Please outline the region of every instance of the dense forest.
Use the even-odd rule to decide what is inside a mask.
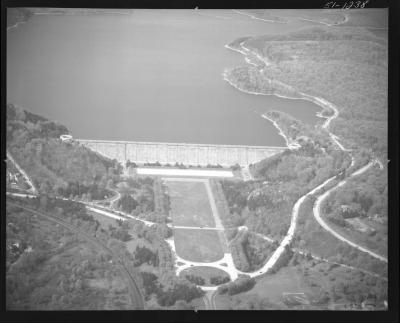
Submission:
[[[237,67],[226,72],[225,77],[232,84],[243,91],[267,94],[278,94],[298,99],[302,93],[325,99],[334,104],[340,113],[331,123],[328,129],[340,138],[340,142],[347,148],[351,148],[355,163],[350,169],[350,153],[339,150],[333,143],[326,132],[318,126],[313,128],[280,111],[270,111],[265,114],[278,124],[290,141],[301,144],[298,150],[289,150],[257,163],[250,168],[255,180],[242,183],[226,180],[221,182],[227,204],[226,217],[221,211],[224,224],[245,225],[252,231],[259,232],[278,241],[287,231],[293,206],[300,196],[335,174],[342,174],[339,180],[364,165],[377,156],[384,164],[387,157],[387,41],[364,28],[316,26],[285,34],[240,38],[229,46],[238,50],[249,49],[248,57],[259,56],[263,58],[254,66]],[[370,171],[352,179],[329,197],[322,209],[331,226],[350,239],[384,255],[387,251],[387,172],[374,167]],[[321,291],[321,297],[335,302],[358,303],[371,298],[381,303],[387,298],[387,284],[383,279],[341,267],[324,268],[311,259],[299,259],[300,255],[288,252],[283,267],[296,267],[312,288]],[[312,216],[312,209],[316,196],[324,190],[305,200],[299,212],[298,224],[292,246],[334,262],[343,263],[387,277],[387,265],[340,241],[322,229]],[[240,296],[231,297],[229,302],[243,308],[271,306],[269,300],[249,293]],[[235,259],[243,269],[250,268],[249,259],[241,242],[244,237],[232,233]],[[329,284],[323,284],[315,279],[321,272],[329,278]],[[321,113],[325,118],[333,113],[325,108]],[[247,300],[254,296],[254,303]],[[259,65],[264,61],[269,63]]]
[[[75,142],[69,143],[64,143],[59,139],[60,135],[69,133],[68,129],[64,126],[32,113],[12,104],[7,104],[7,148],[19,164],[30,176],[41,194],[55,194],[67,197],[83,197],[88,200],[95,199],[102,199],[112,194],[106,189],[110,182],[117,181],[122,167],[114,160],[108,159]]]
[[[166,188],[163,184],[161,178],[139,177],[128,177],[125,181],[118,184],[119,191],[121,192],[121,197],[116,204],[117,209],[139,217],[145,220],[162,224],[165,224],[171,221],[169,214],[170,203],[168,194],[166,194]]]
[[[269,242],[259,237],[253,233],[248,232],[244,231],[240,231],[234,239],[230,242],[230,248],[235,266],[238,269],[245,272],[251,272],[256,270],[263,266],[266,260],[270,257],[278,244]]]
[[[328,27],[318,26],[305,28],[289,33],[277,35],[269,35],[250,38],[243,43],[245,47],[265,57],[272,63],[261,70],[252,66],[238,68],[233,70],[228,77],[234,84],[238,83],[242,89],[264,93],[272,93],[277,91],[283,94],[289,94],[273,84],[286,84],[288,88],[314,96],[321,97],[336,105],[340,112],[339,117],[331,124],[331,130],[353,148],[361,147],[372,150],[376,155],[387,157],[387,40],[381,38],[364,28],[350,27]]]
[[[7,205],[6,212],[8,224],[6,246],[7,253],[6,262],[6,274],[7,308],[15,310],[68,310],[131,309],[132,306],[125,280],[121,276],[118,267],[112,264],[111,255],[87,242],[84,238],[67,229],[12,205]],[[93,234],[107,236],[106,232],[102,232],[97,221],[87,214],[83,205],[76,202],[48,199],[43,197],[24,201],[20,199],[12,199],[12,201],[45,212],[53,213],[81,230]]]
[[[328,154],[310,145],[305,145],[297,150],[287,150],[255,164],[252,169],[256,181],[240,182],[222,179],[221,184],[229,209],[229,220],[224,222],[234,226],[246,225],[252,230],[266,235],[276,240],[280,240],[286,233],[290,223],[292,207],[298,198],[330,177],[339,173],[349,165],[349,159],[346,153],[334,149]],[[222,211],[223,221],[226,217]]]
[[[174,260],[169,246],[165,241],[166,236],[160,231],[160,227],[156,226],[148,227],[137,221],[135,222],[129,222],[119,223],[132,235],[131,240],[135,241],[136,247],[133,253],[135,267],[140,271],[143,281],[143,287],[145,291],[145,298],[149,307],[153,309],[163,309],[172,307],[178,305],[189,309],[193,308],[192,301],[202,296],[203,292],[192,282],[182,277],[176,277],[174,267]]]
[[[35,223],[39,218],[19,209],[9,206],[7,216],[9,223],[7,230],[7,292],[9,296],[10,308],[23,309],[131,309],[128,299],[122,300],[127,297],[127,289],[120,283],[110,282],[111,277],[119,280],[118,267],[112,265],[111,258],[102,251],[94,253],[92,258],[82,264],[79,253],[68,250],[70,265],[63,269],[53,260],[60,258],[71,240],[73,250],[81,250],[80,241],[76,235],[51,223],[46,224],[46,230],[55,231],[50,234]],[[15,202],[61,218],[78,229],[86,232],[111,249],[124,261],[142,290],[149,308],[172,309],[176,307],[190,309],[194,308],[192,302],[204,294],[195,284],[184,278],[176,277],[174,269],[174,260],[170,248],[166,242],[163,229],[158,226],[147,227],[138,221],[117,221],[106,229],[92,215],[87,213],[84,205],[78,202],[61,200],[43,195],[32,199],[9,198],[11,202]],[[62,270],[66,282],[57,286],[68,286],[54,292],[53,281],[45,289],[41,290],[42,283],[50,279],[45,273],[52,271],[56,272]],[[63,290],[71,291],[71,297],[52,297],[53,293],[62,293]],[[101,289],[107,286],[107,281],[114,284],[106,295]],[[127,248],[127,242],[134,242],[137,247],[132,250]],[[33,296],[40,291],[41,298],[33,301]],[[23,280],[18,280],[24,272],[29,273]],[[96,297],[92,300],[86,299],[91,293]],[[55,240],[49,236],[58,235]],[[65,241],[61,245],[56,241]],[[81,269],[73,268],[80,265]],[[76,295],[76,302],[72,297]],[[35,280],[40,278],[41,283]]]

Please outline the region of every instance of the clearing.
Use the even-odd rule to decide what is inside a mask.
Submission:
[[[168,189],[168,194],[170,197],[171,208],[170,212],[174,225],[178,226],[215,227],[215,222],[213,216],[212,211],[204,182],[189,181],[185,182],[181,181],[166,181],[164,182]]]
[[[217,231],[211,230],[189,229],[174,229],[174,240],[177,254],[185,260],[197,262],[213,262],[223,258],[224,254],[221,245],[219,236]]]

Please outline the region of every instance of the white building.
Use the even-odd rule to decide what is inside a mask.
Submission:
[[[73,138],[71,135],[61,135],[60,138],[63,142],[72,142]]]

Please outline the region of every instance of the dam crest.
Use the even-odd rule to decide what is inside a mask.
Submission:
[[[214,145],[202,144],[180,143],[146,142],[122,141],[92,140],[80,139],[76,139],[77,142],[104,156],[118,161],[125,164],[127,160],[140,164],[143,163],[151,163],[170,164],[181,163],[196,166],[219,165],[227,167],[237,164],[244,167],[262,160],[285,150],[288,147],[262,146],[226,145]]]

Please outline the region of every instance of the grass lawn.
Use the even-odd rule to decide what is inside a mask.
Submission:
[[[298,247],[303,250],[307,250],[313,254],[327,259],[360,268],[380,274],[384,276],[388,265],[367,254],[352,247],[346,243],[341,241],[323,229],[312,215],[312,204],[306,202],[300,209],[299,223],[294,240],[294,246]],[[333,225],[329,221],[329,226]],[[348,238],[352,241],[351,237]]]
[[[220,276],[229,278],[229,276],[225,271],[212,267],[204,267],[201,266],[197,267],[191,267],[182,271],[180,275],[182,278],[186,275],[193,275],[201,277],[206,280],[204,281],[206,282],[204,286],[214,286],[214,285],[210,283],[210,278]]]
[[[333,223],[325,217],[323,218],[331,228],[338,233],[344,237],[349,240],[373,251],[383,256],[387,256],[388,250],[387,231],[387,227],[375,223],[374,228],[379,231],[373,236],[370,236],[366,233],[359,232],[357,230],[339,226]],[[352,220],[358,219],[360,218],[350,219],[349,223]]]
[[[170,212],[174,225],[187,226],[197,226],[214,227],[215,224],[205,185],[201,182],[181,182],[165,181],[165,184],[168,188],[168,193],[170,197],[171,208]]]
[[[223,258],[223,252],[217,231],[210,230],[188,229],[174,229],[174,238],[177,254],[181,257],[186,260],[200,262],[213,262]]]
[[[282,303],[282,293],[300,293],[302,292],[306,294],[312,293],[312,292],[303,279],[303,275],[298,272],[295,268],[291,267],[284,267],[275,274],[271,275],[267,275],[259,279],[253,289],[252,289],[244,294],[257,294],[262,298],[266,297],[273,303]]]

